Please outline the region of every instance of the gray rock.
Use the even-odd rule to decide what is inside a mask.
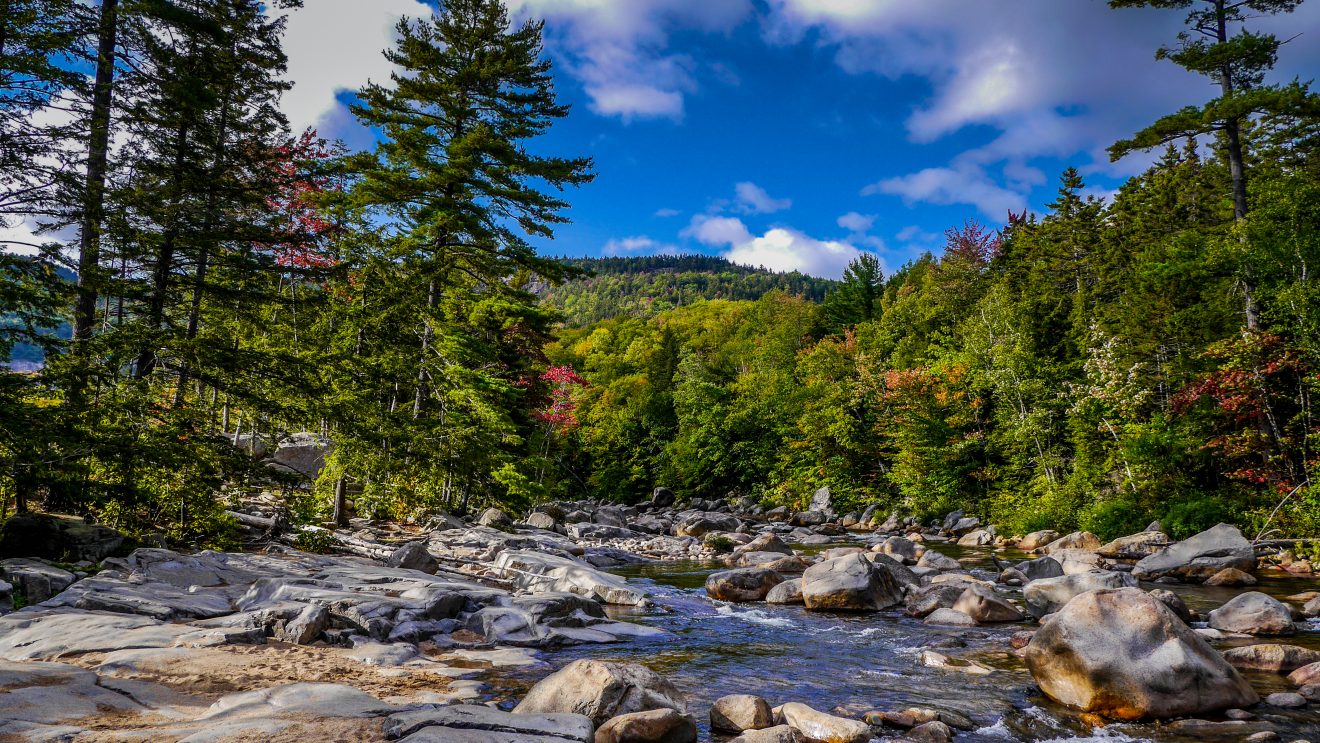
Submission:
[[[932,549],[928,549],[917,562],[917,566],[931,568],[944,572],[951,572],[963,570],[962,566],[954,559]]]
[[[733,739],[728,743],[804,743],[805,739],[797,730],[788,725],[780,725],[760,730],[750,730]]]
[[[1265,703],[1270,706],[1284,708],[1299,708],[1307,706],[1308,700],[1300,694],[1292,692],[1276,692],[1268,695],[1265,699]]]
[[[902,592],[898,582],[888,569],[859,555],[850,555],[819,563],[804,571],[801,586],[805,606],[809,609],[818,610],[872,611],[891,607],[902,601]]]
[[[803,603],[800,578],[785,580],[771,588],[765,597],[765,601],[770,604],[783,605],[799,605]]]
[[[741,523],[734,515],[706,512],[685,518],[677,523],[675,527],[675,536],[702,537],[711,532],[736,532],[741,527]]]
[[[1135,566],[1134,575],[1140,580],[1151,580],[1168,576],[1188,580],[1203,580],[1226,568],[1233,567],[1247,572],[1255,567],[1255,553],[1251,543],[1245,539],[1237,528],[1226,524],[1220,524],[1185,540],[1171,545],[1154,554],[1141,559]]]
[[[580,560],[524,550],[512,550],[499,553],[493,567],[501,576],[511,580],[516,588],[533,593],[566,592],[590,597],[608,604],[643,606],[648,604],[645,594],[620,577],[603,572]]]
[[[315,479],[323,468],[326,456],[333,451],[334,445],[330,439],[311,433],[295,433],[280,441],[270,461],[304,476],[308,479]]]
[[[395,567],[420,571],[429,574],[435,574],[439,568],[439,562],[427,549],[422,542],[410,542],[401,546],[392,553],[387,561],[390,566]]]
[[[960,537],[957,541],[958,546],[985,546],[993,543],[994,539],[993,535],[988,531],[984,529],[976,529]]]
[[[676,502],[676,497],[671,489],[664,487],[656,487],[653,491],[651,505],[656,508],[667,508],[672,506]]]
[[[1033,617],[1040,618],[1060,610],[1075,597],[1092,590],[1103,589],[1112,589],[1137,586],[1137,581],[1131,576],[1125,573],[1113,572],[1099,572],[1095,573],[1083,573],[1033,581],[1023,589],[1023,599],[1028,611]]]
[[[979,623],[972,617],[962,611],[949,608],[938,608],[925,617],[924,623],[929,625],[975,627]]]
[[[758,567],[750,567],[712,573],[706,580],[705,589],[708,595],[717,600],[733,602],[763,601],[769,592],[777,585],[783,582],[783,578],[774,571]]]
[[[936,720],[921,724],[913,728],[906,733],[906,738],[919,743],[946,743],[954,739],[954,734],[951,728],[943,722]]]
[[[524,522],[529,527],[547,530],[552,530],[556,527],[557,523],[554,517],[547,513],[541,512],[535,512],[528,515]]]
[[[1185,622],[1189,624],[1195,620],[1195,616],[1180,597],[1171,591],[1164,589],[1156,589],[1149,592],[1152,596],[1163,603],[1181,619]]]
[[[918,617],[924,617],[941,608],[952,608],[966,589],[971,583],[954,582],[934,584],[920,588],[909,593],[905,601],[905,611],[909,616]]]
[[[594,727],[591,720],[583,715],[570,713],[528,714],[514,714],[482,705],[453,705],[438,708],[413,710],[392,714],[384,723],[383,733],[389,739],[400,739],[424,730],[432,740],[447,740],[446,735],[456,738],[462,733],[494,736],[516,736],[516,740],[532,743],[593,743]]]
[[[734,552],[740,553],[760,552],[777,553],[781,555],[790,556],[794,554],[793,550],[777,535],[773,533],[767,533],[753,539],[748,543],[737,548]]]
[[[952,608],[969,616],[977,623],[992,623],[1020,621],[1023,617],[1021,611],[1007,600],[997,594],[993,590],[980,586],[970,586],[964,590]]]
[[[329,625],[329,613],[324,607],[313,605],[308,605],[296,616],[281,627],[275,632],[275,636],[279,639],[296,644],[303,645],[309,644],[317,640],[321,634]]]
[[[1121,537],[1103,545],[1095,551],[1102,556],[1111,559],[1141,559],[1157,553],[1171,545],[1171,539],[1161,531],[1145,531],[1133,535]]]
[[[757,730],[771,727],[775,721],[769,704],[763,698],[753,695],[739,694],[721,697],[714,703],[710,712],[710,723],[713,730],[729,733],[740,733],[747,730]]]
[[[1077,596],[1042,625],[1025,649],[1024,656],[1033,678],[1049,698],[1071,707],[1115,719],[1171,718],[1249,706],[1259,701],[1255,692],[1221,656],[1162,603],[1137,588],[1098,589]]]
[[[598,725],[617,715],[656,709],[671,709],[686,715],[686,700],[680,691],[670,682],[644,666],[591,660],[578,660],[537,683],[514,709],[515,714],[537,714],[557,712],[571,712],[585,715]]]
[[[70,572],[47,564],[39,560],[24,558],[0,559],[0,575],[22,590],[29,604],[36,604],[46,601],[66,589],[76,581],[76,576]]]
[[[827,520],[832,519],[834,515],[831,492],[830,488],[826,486],[820,488],[815,491],[810,502],[809,511],[822,513],[827,516]]]
[[[1102,543],[1095,534],[1084,531],[1079,531],[1064,536],[1040,548],[1039,551],[1045,554],[1054,554],[1064,550],[1071,550],[1094,551],[1100,547]]]
[[[918,549],[915,543],[905,538],[894,536],[887,539],[875,547],[874,551],[880,552],[894,559],[899,560],[906,564],[915,564],[917,560]]]
[[[477,518],[476,523],[481,526],[497,529],[508,529],[513,527],[513,520],[508,514],[499,508],[492,507],[484,510]]]
[[[1054,557],[1046,555],[1036,559],[1023,561],[1013,567],[1028,581],[1032,581],[1063,576],[1065,572],[1062,564]]]
[[[1255,635],[1291,635],[1296,631],[1291,612],[1287,606],[1267,595],[1259,592],[1248,592],[1237,596],[1219,608],[1210,612],[1208,618],[1210,627],[1221,631]]]

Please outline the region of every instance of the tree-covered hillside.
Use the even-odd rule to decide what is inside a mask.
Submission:
[[[776,289],[818,303],[836,282],[795,272],[781,273],[735,264],[721,258],[700,255],[562,259],[565,263],[586,273],[558,286],[544,286],[538,291],[547,305],[561,311],[568,326],[580,326],[621,316],[648,317],[673,308],[688,306],[702,299],[755,300]]]

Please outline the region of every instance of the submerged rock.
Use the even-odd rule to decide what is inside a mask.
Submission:
[[[1056,701],[1079,710],[1121,720],[1158,719],[1201,714],[1258,703],[1257,694],[1221,656],[1161,602],[1137,588],[1099,589],[1078,595],[1044,623],[1026,647],[1024,655],[1031,674],[1045,694]]]

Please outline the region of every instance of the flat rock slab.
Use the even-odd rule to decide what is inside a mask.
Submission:
[[[389,739],[402,738],[406,740],[503,740],[502,736],[513,736],[506,739],[542,743],[592,743],[594,727],[590,719],[582,715],[569,713],[527,714],[514,714],[481,705],[454,705],[435,709],[413,710],[392,715],[385,721],[384,732]],[[491,737],[462,737],[485,734]]]

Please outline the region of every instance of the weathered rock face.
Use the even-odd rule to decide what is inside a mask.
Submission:
[[[676,496],[673,491],[666,487],[656,487],[653,491],[651,502],[652,507],[657,508],[668,508],[674,505],[676,501]]]
[[[1023,617],[1022,613],[1008,601],[991,590],[980,586],[967,587],[951,608],[965,614],[978,623],[992,623],[1020,621]]]
[[[763,601],[769,592],[776,586],[783,582],[783,578],[773,571],[758,567],[749,567],[713,573],[706,579],[705,588],[708,595],[717,600],[733,602]]]
[[[932,549],[928,549],[917,562],[917,566],[935,569],[941,572],[957,571],[962,570],[962,565],[952,558]]]
[[[1039,629],[1025,649],[1025,660],[1035,680],[1051,699],[1077,709],[1115,719],[1169,718],[1250,706],[1260,700],[1250,686],[1206,641],[1198,636],[1159,601],[1137,588],[1091,590],[1073,599]]]
[[[1244,538],[1237,528],[1226,524],[1220,524],[1185,540],[1171,545],[1139,561],[1134,570],[1134,576],[1141,580],[1152,580],[1165,576],[1172,576],[1187,580],[1203,580],[1226,568],[1236,568],[1247,572],[1255,567],[1255,553],[1250,542]]]
[[[1034,617],[1039,618],[1060,610],[1074,598],[1086,592],[1098,589],[1112,589],[1137,586],[1137,582],[1130,574],[1115,572],[1085,573],[1033,581],[1023,589],[1023,598],[1028,612]]]
[[[829,518],[833,518],[834,514],[832,507],[832,499],[831,492],[829,487],[821,487],[814,493],[810,503],[809,511],[824,513]]]
[[[862,722],[839,717],[820,712],[806,705],[798,703],[787,703],[780,708],[784,722],[812,741],[827,741],[831,743],[864,743],[872,738],[870,726]]]
[[[697,739],[697,729],[695,724],[690,718],[671,709],[658,709],[620,715],[609,720],[596,731],[595,743],[694,743]]]
[[[11,516],[0,527],[0,558],[40,558],[73,562],[84,560],[98,562],[119,550],[123,544],[123,536],[109,527],[87,523],[79,517],[29,513]]]
[[[517,714],[530,714],[564,712],[586,715],[597,726],[618,715],[658,709],[671,709],[686,715],[686,700],[680,691],[670,682],[644,666],[591,660],[578,660],[537,683],[513,710]]]
[[[540,512],[535,512],[528,515],[524,522],[529,527],[547,530],[553,530],[557,524],[556,519],[548,513]]]
[[[765,597],[765,601],[770,604],[785,605],[802,604],[801,578],[787,579],[771,588]]]
[[[0,559],[0,577],[22,590],[29,604],[40,603],[63,591],[75,582],[76,575],[38,560],[23,558]]]
[[[1249,592],[1237,596],[1221,607],[1210,612],[1208,616],[1210,627],[1223,631],[1257,635],[1292,635],[1296,630],[1290,611],[1287,606],[1267,595],[1259,592]]]
[[[1018,543],[1018,548],[1024,551],[1032,551],[1056,541],[1060,536],[1058,532],[1051,530],[1043,530],[1030,533],[1023,537]]]
[[[1033,581],[1059,577],[1065,574],[1063,566],[1056,558],[1048,555],[1036,559],[1023,561],[1013,567],[1029,581]]]
[[[1261,644],[1248,646],[1231,648],[1224,652],[1225,659],[1237,669],[1281,673],[1288,673],[1313,663],[1320,663],[1320,651],[1291,645],[1269,644]]]
[[[645,595],[622,578],[599,570],[581,560],[529,551],[506,550],[498,555],[495,561],[495,569],[514,582],[515,587],[532,593],[565,592],[586,596],[607,604],[642,606],[648,604]]]
[[[1094,533],[1079,531],[1062,537],[1046,545],[1039,550],[1045,554],[1053,554],[1065,550],[1072,550],[1095,551],[1102,545],[1101,541]]]
[[[722,697],[715,702],[710,713],[710,723],[713,730],[729,733],[738,733],[748,730],[757,730],[771,727],[774,721],[770,706],[763,698],[752,695],[741,694]]]
[[[688,517],[675,525],[675,536],[701,537],[713,532],[734,532],[740,528],[741,523],[736,517],[729,514],[723,514],[709,512]]]
[[[809,610],[873,611],[888,608],[902,601],[902,590],[890,571],[860,555],[848,555],[819,563],[804,571],[801,585],[804,604]]]

